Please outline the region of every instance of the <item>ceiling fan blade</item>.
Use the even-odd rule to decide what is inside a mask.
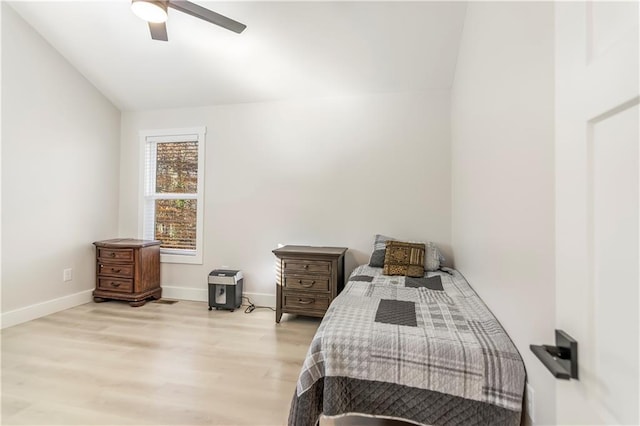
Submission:
[[[180,11],[209,22],[234,32],[241,33],[246,27],[246,25],[205,8],[186,0],[170,0],[168,6]]]
[[[163,23],[155,23],[149,22],[149,27],[152,39],[157,40],[168,41],[168,36],[167,32],[166,23],[162,22]]]

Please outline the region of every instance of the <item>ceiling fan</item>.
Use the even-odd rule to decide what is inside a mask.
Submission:
[[[152,39],[157,40],[168,41],[166,23],[168,16],[167,12],[169,7],[237,33],[241,33],[246,27],[246,25],[193,3],[185,0],[132,0],[132,11],[138,16],[148,22]]]

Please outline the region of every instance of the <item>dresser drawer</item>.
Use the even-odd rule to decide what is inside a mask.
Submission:
[[[102,290],[106,290],[116,292],[129,293],[133,291],[133,280],[113,278],[103,277],[98,277],[98,288]]]
[[[133,249],[125,249],[103,248],[98,248],[98,258],[101,260],[108,260],[127,261],[132,262],[134,258],[133,255]]]
[[[101,276],[114,276],[121,277],[132,278],[134,274],[134,264],[120,264],[102,263],[98,263],[98,269],[97,273]]]
[[[285,274],[298,273],[304,273],[329,274],[331,273],[331,268],[332,262],[330,261],[309,260],[299,259],[283,259],[283,271]]]
[[[308,291],[322,291],[324,292],[329,291],[329,278],[325,277],[318,277],[302,276],[288,275],[290,276],[285,276],[284,281],[285,287],[292,290],[297,289]]]
[[[303,293],[297,293],[283,292],[283,308],[300,310],[319,311],[326,311],[329,305],[329,297],[312,293],[305,294]]]

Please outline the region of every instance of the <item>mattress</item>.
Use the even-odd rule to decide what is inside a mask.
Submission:
[[[341,294],[332,302],[311,343],[299,377],[290,410],[289,425],[316,425],[320,415],[335,416],[350,414],[399,419],[423,425],[519,425],[525,380],[524,364],[516,348],[497,320],[459,272],[452,269],[426,273],[422,278],[382,275],[382,269],[363,265],[355,269]]]

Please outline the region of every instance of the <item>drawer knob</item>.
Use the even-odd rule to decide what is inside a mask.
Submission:
[[[304,266],[304,269],[308,269],[309,267],[308,263],[307,265],[306,263]]]
[[[112,268],[112,272],[116,273],[120,273],[121,271],[121,269],[118,269]]]
[[[120,283],[112,282],[110,283],[112,287],[116,287],[116,288],[120,286]]]
[[[298,299],[298,303],[302,304],[303,305],[308,305],[314,302],[314,300],[312,299]]]
[[[116,256],[115,252],[111,252],[110,254],[110,258],[111,256],[112,258]]]

